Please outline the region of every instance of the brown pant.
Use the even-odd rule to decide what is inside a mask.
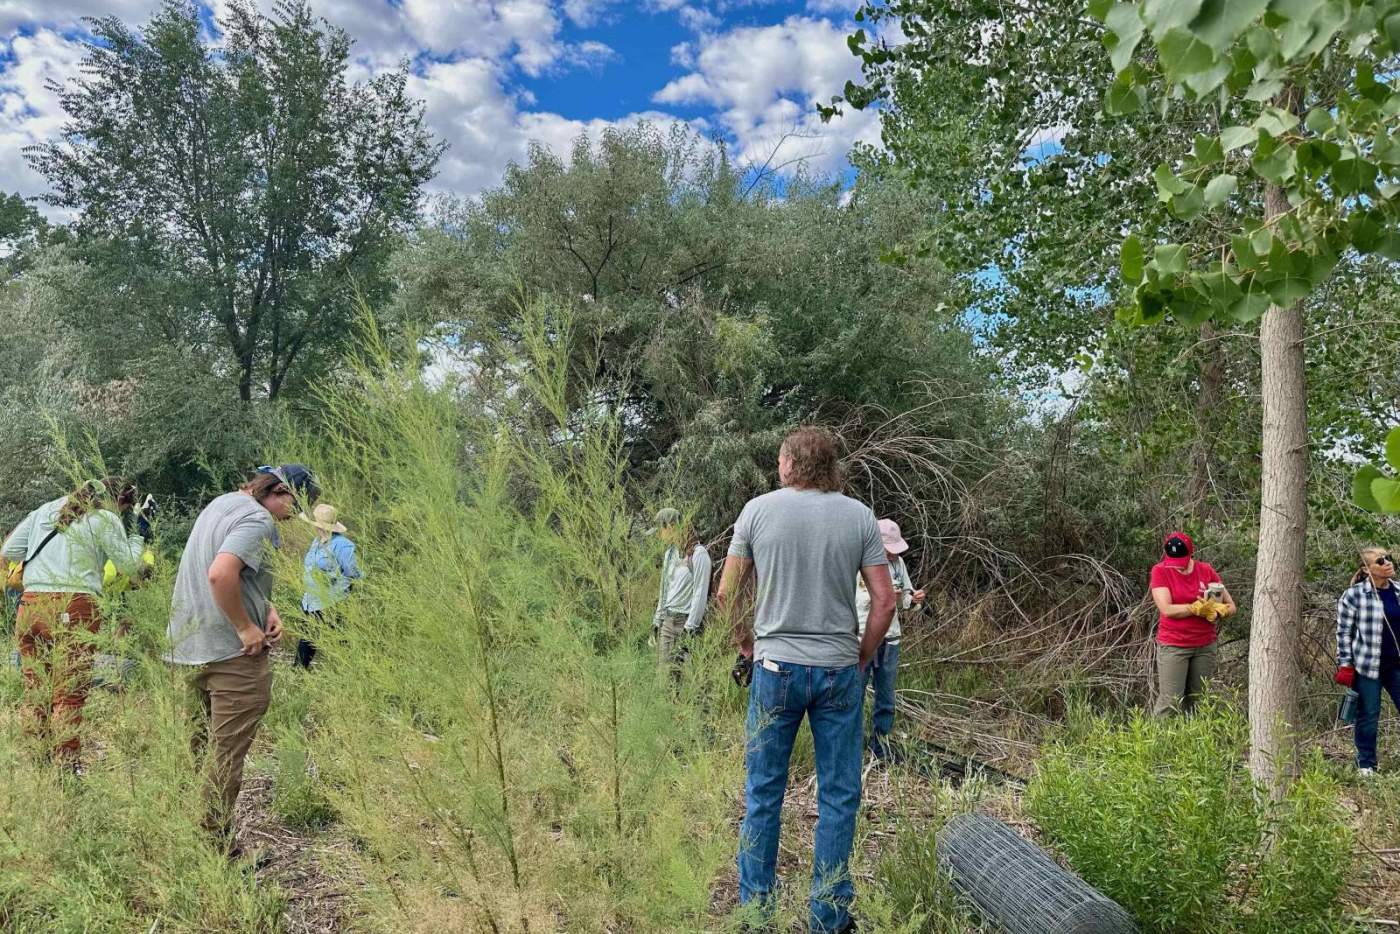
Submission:
[[[1157,644],[1157,655],[1159,692],[1154,713],[1159,716],[1174,712],[1190,712],[1203,690],[1203,682],[1215,676],[1217,659],[1217,644],[1213,642],[1207,646],[1187,648]]]
[[[203,825],[212,832],[227,835],[232,832],[234,808],[240,789],[245,758],[254,740],[258,726],[270,703],[272,676],[269,651],[255,656],[243,656],[198,667],[188,677],[197,711],[197,721],[191,744],[197,761],[212,738],[212,760],[208,765],[205,793],[206,811]]]
[[[23,714],[26,731],[48,744],[55,761],[77,761],[80,751],[80,731],[83,709],[90,687],[95,642],[93,638],[100,628],[101,616],[92,598],[87,594],[26,592],[21,597],[16,630],[25,686]]]

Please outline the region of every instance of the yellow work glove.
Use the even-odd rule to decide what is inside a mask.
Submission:
[[[1203,598],[1199,598],[1192,603],[1188,607],[1192,615],[1200,617],[1207,618],[1207,613],[1212,604],[1211,602]]]

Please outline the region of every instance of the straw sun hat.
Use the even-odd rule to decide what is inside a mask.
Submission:
[[[316,504],[311,516],[301,512],[298,518],[323,532],[344,534],[348,531],[346,527],[337,521],[337,508],[327,503]]]

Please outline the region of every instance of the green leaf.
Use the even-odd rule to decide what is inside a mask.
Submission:
[[[1333,164],[1330,178],[1333,186],[1338,193],[1345,195],[1357,194],[1370,189],[1378,176],[1378,169],[1375,164],[1360,158],[1343,158]]]
[[[1120,272],[1124,280],[1131,284],[1136,285],[1142,281],[1144,270],[1144,262],[1145,256],[1142,241],[1136,234],[1131,234],[1123,242],[1120,254]]]
[[[1106,95],[1104,107],[1106,113],[1112,116],[1124,116],[1139,112],[1146,102],[1146,89],[1121,75],[1110,86]]]
[[[1298,167],[1312,172],[1314,176],[1320,176],[1326,173],[1341,155],[1341,147],[1333,141],[1324,139],[1310,139],[1301,143],[1295,150]]]
[[[1172,29],[1179,28],[1183,30],[1196,16],[1203,4],[1202,0],[1147,0],[1143,6],[1143,18],[1150,29],[1152,36],[1160,42],[1163,36]]]
[[[1178,275],[1186,271],[1188,258],[1188,249],[1186,245],[1180,244],[1160,244],[1154,247],[1154,264],[1160,273],[1164,275]]]
[[[1279,53],[1284,62],[1290,61],[1301,52],[1313,37],[1315,29],[1307,20],[1290,20],[1279,31]]]
[[[1193,143],[1193,157],[1197,165],[1203,167],[1224,160],[1224,151],[1218,137],[1196,134]]]
[[[1181,220],[1190,220],[1200,215],[1205,208],[1204,192],[1200,186],[1190,186],[1185,193],[1173,196],[1169,204],[1170,211]]]
[[[1383,27],[1385,36],[1389,44],[1391,54],[1400,53],[1400,11],[1387,17],[1384,21]]]
[[[1102,23],[1113,4],[1113,0],[1090,0],[1085,7],[1090,17]]]
[[[1182,84],[1191,91],[1194,96],[1198,98],[1204,97],[1223,84],[1230,75],[1233,68],[1232,62],[1227,58],[1218,58],[1211,67],[1205,70],[1186,75],[1182,79]]]
[[[1235,264],[1242,270],[1253,270],[1259,268],[1259,257],[1254,250],[1250,238],[1244,235],[1232,235],[1231,240],[1231,251],[1233,255]]]
[[[1230,174],[1221,174],[1212,179],[1206,186],[1204,192],[1204,199],[1207,206],[1211,208],[1218,207],[1226,202],[1231,194],[1235,192],[1237,185],[1237,177]]]
[[[1265,12],[1269,0],[1205,0],[1197,16],[1190,24],[1191,31],[1218,53],[1223,54],[1246,29]]]
[[[1228,313],[1233,320],[1242,323],[1248,323],[1262,316],[1273,303],[1262,283],[1256,276],[1251,275],[1240,281],[1242,295],[1231,307]]]
[[[1372,485],[1375,480],[1385,478],[1380,470],[1373,465],[1365,465],[1354,475],[1352,485],[1352,499],[1360,508],[1373,512],[1381,512],[1381,507],[1372,491]]]
[[[1299,125],[1299,118],[1291,112],[1270,106],[1266,108],[1254,122],[1254,127],[1276,137],[1281,136]]]
[[[1322,108],[1315,108],[1308,112],[1305,122],[1306,128],[1311,132],[1318,134],[1325,133],[1336,125],[1330,112]]]
[[[1271,137],[1265,136],[1260,139],[1253,156],[1252,164],[1257,174],[1270,181],[1281,184],[1295,174],[1295,154],[1291,146],[1285,143],[1279,143]]]
[[[1157,186],[1159,200],[1164,203],[1168,202],[1172,196],[1183,193],[1190,187],[1188,183],[1177,177],[1166,163],[1159,163],[1154,171],[1153,176]]]
[[[1357,210],[1352,213],[1348,219],[1348,231],[1352,244],[1360,253],[1367,254],[1379,249],[1386,233],[1383,216],[1377,216],[1376,212]]]
[[[1197,326],[1210,319],[1212,309],[1210,305],[1204,302],[1198,301],[1183,292],[1176,292],[1172,296],[1168,306],[1168,310],[1172,317],[1179,323],[1191,326]]]
[[[1393,513],[1400,512],[1400,480],[1381,477],[1371,480],[1371,493],[1381,512],[1386,513]]]
[[[1299,263],[1294,253],[1287,248],[1281,240],[1274,239],[1270,252],[1268,270],[1269,276],[1264,286],[1276,305],[1286,307],[1307,296],[1312,291],[1312,283],[1305,270],[1310,271],[1311,264],[1309,259],[1306,267]]]
[[[1111,7],[1104,18],[1105,32],[1104,41],[1110,52],[1110,61],[1115,72],[1122,72],[1131,63],[1133,55],[1145,32],[1145,28],[1136,3],[1117,3]]]
[[[1236,149],[1255,143],[1258,139],[1258,130],[1252,127],[1242,126],[1230,126],[1223,129],[1220,134],[1221,145],[1224,153],[1228,153]]]
[[[1179,80],[1184,76],[1203,71],[1211,67],[1215,58],[1213,50],[1185,29],[1177,27],[1168,31],[1157,44],[1162,68],[1170,79]]]
[[[1309,20],[1327,0],[1271,0],[1269,7],[1270,11],[1288,20]]]
[[[1400,165],[1400,138],[1389,132],[1383,127],[1378,127],[1372,142],[1371,157],[1378,162],[1387,165]]]
[[[1268,78],[1254,81],[1249,87],[1243,96],[1247,101],[1259,102],[1273,100],[1282,90],[1286,82],[1281,78]]]
[[[1384,448],[1386,461],[1394,469],[1400,472],[1400,427],[1395,427],[1388,433]]]

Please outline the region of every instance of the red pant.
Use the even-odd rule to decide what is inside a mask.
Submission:
[[[96,645],[91,637],[99,631],[101,617],[92,597],[85,594],[25,592],[22,597],[17,620],[18,643],[26,688],[24,706],[25,723],[27,731],[52,744],[54,759],[75,760],[80,750],[79,730],[82,720],[82,710],[90,687],[92,660]]]

